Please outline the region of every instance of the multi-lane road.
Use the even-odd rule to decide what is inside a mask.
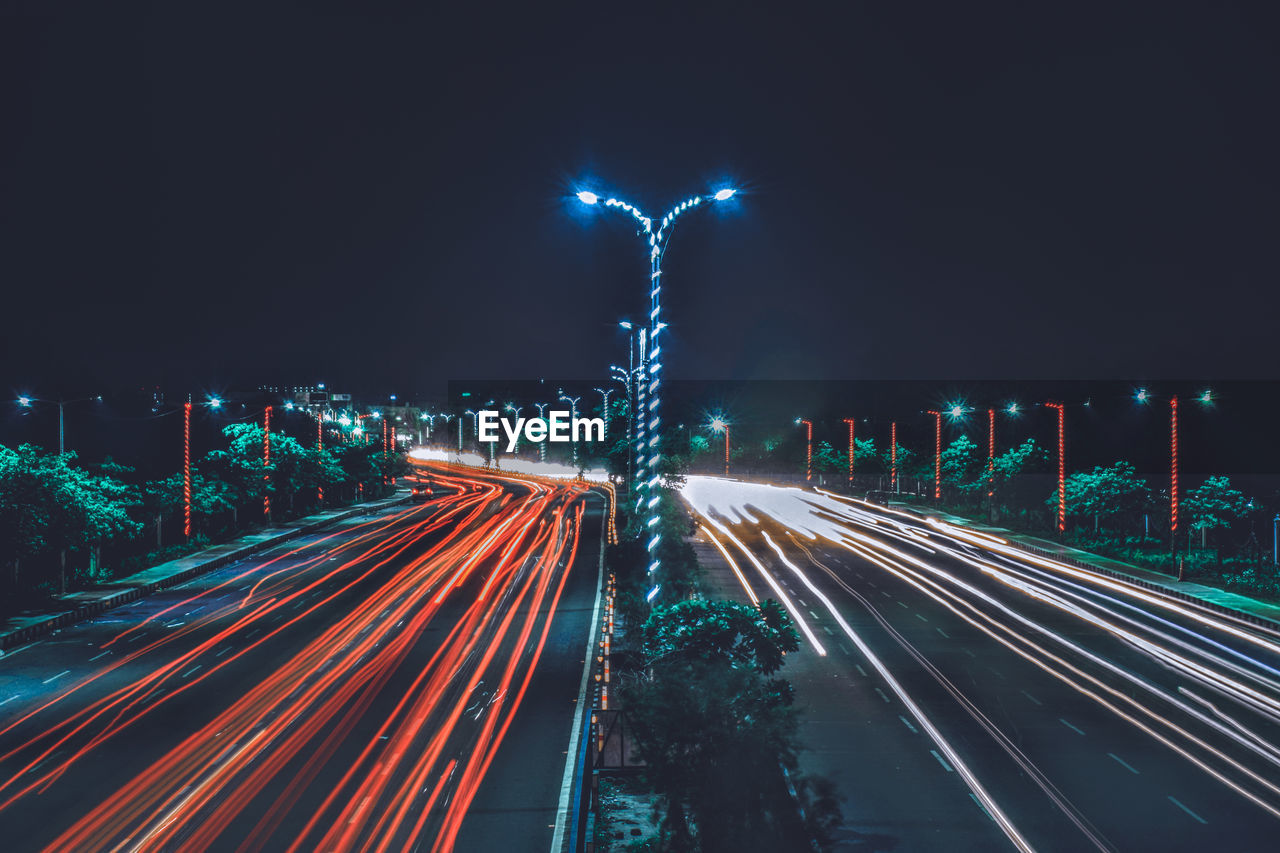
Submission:
[[[706,592],[746,600],[769,597],[782,600],[802,631],[802,647],[782,672],[794,681],[804,717],[805,769],[832,776],[846,798],[841,850],[1022,850],[1229,851],[1275,850],[1280,833],[1280,635],[1145,589],[1028,554],[989,536],[821,492],[692,477],[683,492],[698,513]]]
[[[434,467],[432,499],[336,526],[86,621],[0,658],[0,850],[185,850],[550,850],[561,801],[565,763],[598,589],[602,499],[580,486],[475,474],[458,476]]]

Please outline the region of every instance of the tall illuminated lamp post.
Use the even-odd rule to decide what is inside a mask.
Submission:
[[[811,420],[800,418],[795,418],[796,425],[804,425],[806,428],[806,481],[812,481],[812,442],[813,426]]]
[[[854,418],[844,418],[843,421],[848,426],[848,445],[847,476],[848,486],[852,488],[854,472],[855,458],[855,424],[856,422]]]
[[[525,406],[516,406],[512,403],[506,403],[504,406],[504,410],[514,413],[518,423],[520,418],[520,414]],[[518,455],[519,443],[517,440],[517,445],[512,451],[512,455]]]
[[[582,396],[572,398],[568,397],[563,390],[559,390],[559,399],[570,403],[571,409],[571,439],[576,439],[576,429],[572,426],[572,422],[577,420],[577,404]],[[571,450],[572,466],[576,467],[577,463],[576,440],[571,440]]]
[[[644,459],[637,462],[641,493],[646,492],[656,487],[659,481],[658,466],[661,456],[658,445],[661,433],[661,387],[662,351],[660,333],[665,326],[661,321],[661,292],[663,284],[661,262],[677,220],[687,212],[701,208],[706,203],[727,201],[735,195],[735,189],[722,188],[708,195],[694,195],[676,205],[658,222],[644,215],[638,207],[613,197],[602,200],[598,194],[585,190],[576,193],[578,200],[588,206],[601,205],[631,216],[638,228],[637,234],[644,241],[650,264],[648,287],[650,306],[648,321],[648,355],[640,360],[644,378],[640,386],[646,394],[646,406],[638,415],[642,426],[650,436],[643,448]],[[659,567],[653,551],[661,540],[661,534],[655,532],[647,542],[650,575]],[[649,512],[647,526],[652,527],[658,523],[657,509],[658,494],[648,496],[646,507]],[[659,585],[654,585],[647,597],[650,602],[657,593]]]
[[[935,425],[935,453],[934,476],[934,497],[935,501],[940,501],[940,464],[941,442],[941,420],[942,412],[935,410],[930,410],[926,413],[934,417]]]
[[[264,414],[263,458],[264,472],[264,516],[269,519],[271,506],[269,490],[270,480],[270,451],[271,447],[270,436],[272,406],[266,406]]]
[[[546,463],[546,451],[547,441],[544,437],[543,441],[538,442],[539,450],[539,462]],[[538,403],[533,405],[539,410],[539,418],[546,424],[545,410],[549,403]]]
[[[713,433],[723,433],[724,437],[724,471],[725,477],[729,477],[730,461],[730,425],[728,421],[720,416],[715,416],[711,420],[708,426]]]
[[[22,395],[17,400],[18,405],[24,408],[31,408],[34,403],[50,403],[58,406],[59,415],[58,438],[59,455],[65,454],[65,406],[74,403],[92,401],[102,402],[102,398],[100,395],[72,400],[47,400],[26,395]]]
[[[1065,494],[1065,405],[1060,402],[1046,402],[1046,406],[1056,410],[1057,414],[1058,462],[1057,468],[1058,498],[1057,529],[1060,535],[1065,532],[1066,499]]]
[[[627,397],[627,479],[628,497],[632,488],[633,466],[633,460],[635,455],[633,426],[636,407],[633,391],[635,368],[625,372],[620,366],[610,365],[611,379],[623,384]]]
[[[896,436],[896,421],[891,423],[891,445],[890,450],[891,472],[890,491],[894,492],[898,491],[898,480],[897,457],[898,442]]]

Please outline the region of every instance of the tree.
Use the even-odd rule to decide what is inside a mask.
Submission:
[[[979,459],[977,445],[965,435],[961,435],[952,441],[940,454],[940,477],[943,487],[962,493],[970,493],[974,491],[974,484],[983,468],[983,463]]]
[[[66,559],[68,549],[75,547],[95,547],[107,540],[133,535],[141,528],[128,516],[127,509],[131,502],[128,487],[111,477],[95,475],[75,465],[75,453],[47,454],[30,445],[22,445],[16,451],[0,446],[0,561],[12,567],[12,580],[15,593],[23,591],[18,565],[25,559],[56,554],[58,558],[57,587],[61,593],[66,591]]]
[[[1043,450],[1036,445],[1034,439],[1028,438],[1020,445],[1013,447],[991,460],[990,470],[984,469],[970,488],[977,490],[986,489],[990,494],[990,507],[994,519],[996,503],[1011,491],[1017,478],[1028,469],[1044,461],[1046,455]]]
[[[1201,530],[1207,537],[1214,534],[1217,563],[1220,569],[1222,564],[1222,548],[1214,532],[1229,529],[1231,525],[1244,517],[1248,511],[1247,501],[1241,492],[1232,487],[1227,476],[1210,476],[1196,489],[1187,495],[1182,506],[1192,529]]]
[[[798,636],[785,611],[776,601],[764,601],[759,608],[735,602],[695,600],[656,610],[641,630],[649,675],[625,687],[626,706],[649,781],[662,798],[665,849],[675,851],[757,851],[790,849],[803,827],[787,789],[782,769],[796,767],[795,721],[790,684],[775,676],[785,653],[798,649]]]
[[[1138,476],[1130,463],[1119,461],[1107,468],[1098,466],[1091,472],[1079,472],[1068,477],[1065,484],[1066,506],[1068,516],[1092,518],[1099,528],[1115,530],[1138,522],[1151,505],[1152,500],[1149,486],[1145,480]],[[1056,489],[1045,503],[1056,509],[1059,500]]]

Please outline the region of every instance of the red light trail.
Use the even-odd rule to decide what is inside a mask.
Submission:
[[[48,789],[106,741],[149,720],[188,691],[286,633],[296,642],[209,720],[156,758],[64,829],[48,849],[200,850],[229,845],[246,850],[452,850],[468,811],[509,729],[546,647],[578,546],[586,486],[504,476],[457,476],[444,466],[429,468],[435,497],[425,504],[384,517],[327,536],[251,566],[129,627],[101,646],[116,653],[97,669],[0,728],[0,734],[28,737],[0,754],[0,811],[21,807],[25,798]],[[382,690],[394,691],[395,705],[373,711]],[[199,616],[169,625],[175,615],[198,612]]]

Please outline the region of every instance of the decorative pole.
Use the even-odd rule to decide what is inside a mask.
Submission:
[[[994,453],[995,431],[995,410],[989,407],[988,415],[988,498],[993,497],[994,491]]]
[[[270,426],[272,407],[267,405],[264,412],[264,442],[263,446],[264,484],[269,486],[270,480],[269,468],[270,460]],[[270,519],[270,494],[264,491],[264,516]]]
[[[1176,548],[1176,542],[1175,538],[1179,523],[1178,511],[1179,497],[1179,472],[1178,423],[1178,399],[1175,394],[1170,400],[1171,412],[1171,517],[1171,542],[1175,543],[1170,548]]]
[[[935,420],[935,460],[934,471],[935,475],[934,490],[934,497],[935,501],[940,500],[940,464],[941,442],[941,411],[930,410],[926,413],[933,416]]]
[[[1065,496],[1065,407],[1063,403],[1049,402],[1046,406],[1056,409],[1058,418],[1058,504],[1057,527],[1060,534],[1065,532],[1066,501]]]
[[[183,410],[184,418],[184,458],[183,481],[184,513],[184,536],[189,540],[191,536],[192,504],[192,482],[190,444],[190,430],[192,403],[189,401],[184,404]]]
[[[897,449],[898,445],[896,437],[896,421],[891,423],[891,478],[890,491],[897,491],[898,476],[897,467]]]
[[[852,486],[854,472],[855,456],[855,419],[851,418],[843,418],[844,422],[848,425],[848,458],[847,463],[848,469],[847,473],[849,486]]]
[[[323,453],[323,420],[321,412],[317,409],[316,415],[317,421],[317,451]],[[323,485],[318,485],[317,490],[317,500],[320,505],[324,500],[324,494]]]

